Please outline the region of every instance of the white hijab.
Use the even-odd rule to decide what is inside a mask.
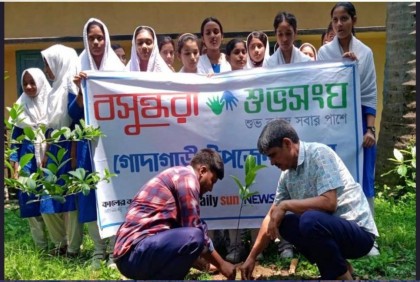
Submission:
[[[115,53],[111,46],[110,36],[108,30],[106,26],[103,22],[98,19],[94,18],[90,18],[86,23],[83,30],[83,40],[85,48],[79,57],[81,65],[81,70],[89,70],[112,71],[122,71],[126,68],[124,65]],[[89,47],[88,38],[88,27],[90,23],[95,21],[102,25],[104,33],[105,43],[105,48],[100,67],[98,68],[95,63],[90,51]]]
[[[70,126],[72,120],[68,114],[67,104],[68,102],[68,93],[70,92],[76,94],[77,92],[77,88],[73,81],[74,76],[78,74],[80,70],[79,60],[76,51],[72,48],[60,44],[56,44],[42,51],[41,52],[42,57],[46,60],[55,78],[52,85],[52,89],[48,95],[47,112],[47,128],[58,129],[64,126]]]
[[[45,75],[41,69],[37,68],[29,68],[24,70],[21,77],[21,86],[24,91],[23,81],[24,73],[29,73],[34,80],[37,88],[37,92],[35,97],[30,97],[24,92],[20,96],[16,103],[23,107],[24,111],[19,117],[20,121],[15,125],[21,128],[30,127],[34,129],[38,128],[42,124],[46,125],[47,101],[47,94],[51,91],[51,87]]]
[[[279,65],[286,64],[285,60],[280,47],[267,59],[269,60],[264,61],[263,66],[266,67],[274,67]],[[296,63],[312,61],[311,58],[299,50],[297,47],[293,46],[291,58],[290,63]]]
[[[29,73],[35,82],[37,88],[36,97],[30,97],[24,91],[20,96],[16,103],[22,106],[24,111],[19,117],[20,121],[15,125],[21,128],[30,127],[33,129],[38,129],[41,124],[46,125],[47,121],[47,96],[51,90],[51,87],[42,70],[37,68],[30,68],[23,71],[21,78],[21,85],[23,90],[25,91],[23,80],[25,73]],[[44,141],[45,137],[40,129],[38,130],[34,144],[35,152],[35,157],[38,167],[40,167],[43,158],[45,154],[46,144]]]
[[[253,63],[250,56],[250,52],[248,42],[251,40],[252,34],[251,32],[247,37],[246,43],[247,49],[247,63],[246,67],[247,69],[251,69],[256,67]],[[260,66],[264,65],[264,63],[270,56],[270,47],[268,37],[266,34],[266,41],[265,52],[263,60],[263,64]]]
[[[131,71],[140,71],[140,61],[137,53],[136,40],[136,34],[138,30],[145,28],[152,30],[154,40],[154,44],[148,63],[147,68],[147,72],[173,72],[167,65],[159,53],[158,43],[155,31],[151,27],[145,26],[138,26],[135,30],[133,34],[131,50],[131,57],[126,67],[126,70]]]
[[[197,66],[197,73],[202,74],[207,74],[214,73],[210,60],[207,54],[206,54],[199,56],[199,60]],[[220,68],[220,73],[231,71],[231,66],[227,60],[226,61],[226,57],[224,53],[221,53],[220,60],[219,58]]]
[[[377,105],[377,95],[376,72],[374,62],[373,53],[371,49],[355,37],[353,35],[350,43],[349,50],[355,53],[357,57],[357,64],[360,78],[361,96],[361,105],[376,109]],[[341,58],[344,52],[343,51],[336,35],[332,41],[322,46],[321,47],[318,52],[318,61],[327,60],[333,60]]]

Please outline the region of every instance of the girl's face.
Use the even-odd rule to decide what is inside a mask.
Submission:
[[[35,82],[33,78],[30,74],[29,72],[25,72],[22,83],[23,85],[23,90],[25,93],[27,95],[32,98],[36,96],[37,96],[37,87]]]
[[[167,43],[162,46],[160,53],[161,56],[168,65],[173,65],[174,61],[174,48],[172,44],[171,43]]]
[[[350,37],[352,34],[352,29],[356,21],[356,18],[352,19],[351,17],[345,9],[344,7],[340,6],[333,11],[332,22],[333,29],[338,39],[344,39]]]
[[[327,33],[324,40],[324,44],[331,42],[334,39],[335,35],[334,31],[331,31]]]
[[[306,46],[302,48],[301,51],[302,52],[310,57],[312,61],[315,61],[315,54],[313,49],[309,46]]]
[[[252,61],[257,63],[261,62],[264,58],[265,54],[265,47],[263,42],[258,38],[252,38],[249,44],[248,52]]]
[[[44,58],[44,72],[49,80],[52,81],[56,80],[55,79],[55,76],[52,71],[47,61]]]
[[[126,55],[124,50],[123,48],[119,48],[115,50],[114,51],[118,57],[124,65],[127,63]]]
[[[206,24],[205,25],[203,31],[203,37],[205,45],[207,48],[207,50],[219,50],[221,43],[223,39],[223,34],[222,36],[221,30],[218,24],[215,22],[210,21]]]
[[[89,50],[92,56],[98,57],[99,56],[103,56],[105,49],[105,37],[101,29],[98,25],[91,25],[88,31],[87,37],[88,39]]]
[[[276,30],[276,34],[277,42],[281,51],[288,51],[292,50],[293,46],[293,42],[295,41],[296,34],[292,26],[286,21],[282,21],[278,26]]]
[[[187,40],[180,51],[180,59],[184,67],[184,71],[187,72],[196,73],[197,71],[197,66],[200,54],[198,45],[197,41],[189,40]]]
[[[141,61],[148,61],[151,55],[154,45],[154,39],[151,33],[147,30],[143,29],[137,35],[135,40],[136,44],[137,54]]]
[[[246,55],[247,53],[244,41],[239,43],[236,43],[234,48],[228,58],[228,60],[231,66],[232,70],[237,70],[242,69],[246,66],[247,59]]]

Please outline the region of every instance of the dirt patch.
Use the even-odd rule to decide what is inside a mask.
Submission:
[[[254,269],[253,276],[254,280],[293,280],[300,278],[293,275],[295,274],[290,273],[290,269],[280,269],[274,265],[264,266],[257,264]],[[210,281],[211,280],[228,280],[221,274],[217,272],[215,273],[209,273],[211,277]],[[241,280],[241,274],[238,267],[237,269],[236,280]],[[196,275],[200,275],[200,271],[196,270],[192,270]],[[239,267],[241,265],[239,264],[236,266]]]

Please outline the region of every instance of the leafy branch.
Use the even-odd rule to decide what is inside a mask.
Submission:
[[[30,127],[23,128],[23,134],[8,143],[13,144],[22,144],[25,140],[35,144],[45,143],[50,144],[54,144],[60,148],[55,155],[50,152],[46,153],[51,161],[46,167],[38,167],[34,173],[28,173],[24,168],[34,159],[34,154],[30,153],[23,155],[19,160],[18,169],[16,172],[10,161],[10,156],[18,150],[11,148],[7,145],[4,152],[5,162],[5,166],[11,173],[12,177],[5,177],[5,185],[10,188],[18,189],[24,192],[30,193],[35,195],[35,200],[29,201],[39,201],[42,196],[49,196],[63,203],[66,196],[81,192],[85,195],[88,195],[92,189],[96,189],[97,184],[102,181],[110,182],[111,177],[117,176],[105,169],[102,176],[97,172],[89,172],[82,168],[78,168],[62,174],[59,171],[72,160],[65,157],[69,151],[63,148],[58,144],[68,141],[93,140],[97,138],[106,136],[99,129],[92,126],[87,126],[84,120],[80,120],[80,125],[76,125],[74,131],[67,127],[63,127],[57,130],[53,130],[48,138],[43,138],[42,141],[37,141],[37,136],[41,134],[45,136],[46,130],[46,126],[42,125],[38,128],[34,129]],[[7,108],[10,115],[10,119],[5,121],[5,127],[10,130],[23,120],[19,117],[23,112],[23,107],[15,103],[11,108]]]

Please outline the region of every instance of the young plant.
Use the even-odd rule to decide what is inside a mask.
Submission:
[[[243,205],[245,201],[254,195],[258,194],[258,191],[250,192],[250,188],[255,182],[256,177],[259,170],[266,167],[266,165],[257,165],[255,156],[251,155],[248,155],[245,161],[245,172],[244,185],[239,179],[239,178],[233,175],[229,175],[233,178],[239,189],[239,195],[241,202],[237,226],[237,230],[239,230],[240,221]],[[235,246],[237,243],[237,236],[235,239]]]
[[[73,131],[67,127],[63,127],[57,130],[53,130],[48,138],[43,139],[43,141],[37,141],[37,136],[41,134],[45,137],[46,127],[42,126],[36,129],[29,127],[23,128],[23,134],[15,139],[8,142],[11,144],[20,144],[25,140],[29,141],[33,143],[42,142],[54,144],[60,148],[55,155],[50,152],[46,153],[51,161],[46,167],[38,167],[35,172],[28,174],[23,168],[34,158],[34,154],[26,154],[20,157],[18,169],[16,172],[14,166],[10,163],[9,158],[18,149],[11,149],[7,143],[4,150],[5,166],[10,172],[11,177],[4,178],[7,187],[21,190],[35,195],[37,199],[29,201],[39,201],[40,198],[47,195],[63,203],[66,196],[80,192],[87,196],[91,189],[96,189],[96,185],[101,181],[105,181],[109,182],[111,177],[116,176],[105,169],[102,178],[97,171],[89,173],[81,167],[63,174],[59,170],[71,160],[65,158],[67,151],[59,145],[59,143],[71,141],[88,140],[93,140],[104,135],[99,129],[92,126],[87,126],[82,119],[80,125],[76,125]],[[11,118],[5,121],[5,128],[11,130],[21,121],[20,115],[23,113],[23,107],[15,103],[11,108],[7,108]]]
[[[393,152],[394,158],[389,158],[389,160],[395,164],[395,167],[389,171],[381,175],[381,177],[392,173],[399,176],[400,180],[400,184],[396,185],[393,189],[385,185],[383,188],[384,192],[380,192],[380,196],[386,196],[386,198],[391,198],[398,199],[409,193],[414,193],[416,189],[416,148],[415,144],[409,144],[406,150],[401,150],[394,148]]]

